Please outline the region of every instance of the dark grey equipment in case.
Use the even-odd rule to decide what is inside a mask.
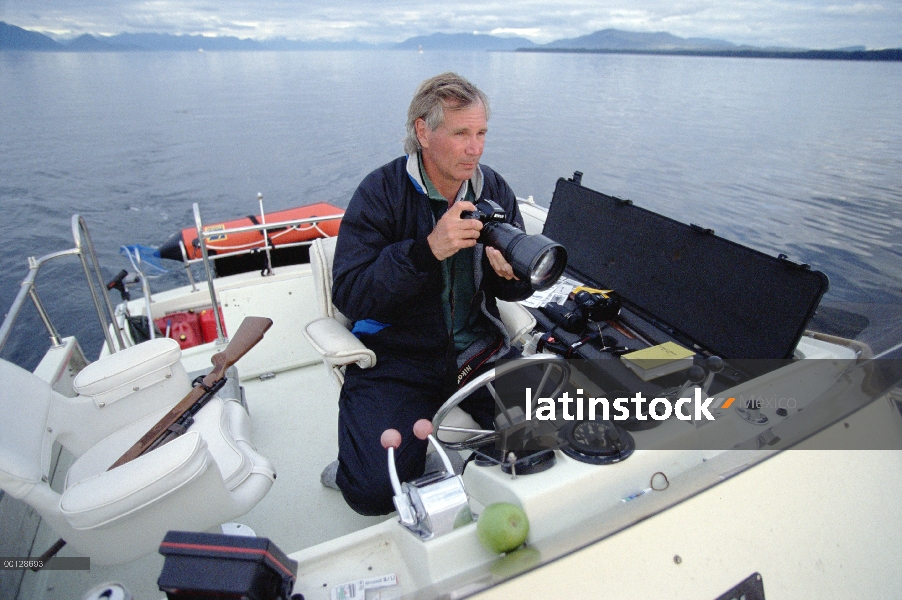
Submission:
[[[591,287],[615,290],[628,310],[652,325],[661,342],[671,338],[693,349],[728,359],[789,359],[828,286],[827,275],[782,256],[771,256],[715,235],[713,231],[677,221],[581,185],[581,174],[577,172],[572,179],[558,179],[543,233],[567,248],[569,258],[567,274]]]

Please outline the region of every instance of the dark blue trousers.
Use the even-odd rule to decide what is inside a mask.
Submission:
[[[401,446],[394,452],[399,481],[408,481],[424,474],[427,442],[417,439],[413,433],[413,424],[420,419],[431,419],[444,402],[455,390],[453,383],[456,373],[448,373],[444,361],[429,361],[416,358],[379,355],[376,366],[363,370],[354,365],[348,366],[339,400],[338,440],[339,444],[339,464],[336,481],[347,503],[357,512],[364,515],[387,514],[394,511],[393,494],[387,468],[387,452],[381,445],[380,438],[384,430],[391,428],[400,431],[402,438]],[[492,398],[485,392],[477,398],[472,397],[460,405],[484,428],[492,430],[495,409]]]

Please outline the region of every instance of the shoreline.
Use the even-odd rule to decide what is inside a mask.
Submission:
[[[805,59],[810,60],[841,60],[897,62],[902,61],[902,48],[892,49],[855,51],[831,50],[812,50],[792,51],[747,49],[725,50],[657,50],[622,49],[553,48],[520,48],[514,52],[555,53],[613,54],[714,57],[735,58]]]

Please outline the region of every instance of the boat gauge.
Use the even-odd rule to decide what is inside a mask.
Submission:
[[[610,464],[622,461],[629,457],[635,449],[635,441],[629,432],[610,421],[593,420],[583,420],[568,423],[562,428],[561,433],[565,442],[561,449],[565,454],[579,461],[595,465]]]

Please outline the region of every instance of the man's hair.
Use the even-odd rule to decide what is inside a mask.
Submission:
[[[428,128],[434,131],[444,122],[444,110],[461,110],[480,103],[485,107],[487,120],[489,115],[489,104],[486,95],[468,80],[452,72],[448,72],[428,79],[421,83],[414,96],[409,107],[406,126],[407,134],[404,144],[404,150],[408,155],[422,149],[416,134],[416,120],[423,118]]]

